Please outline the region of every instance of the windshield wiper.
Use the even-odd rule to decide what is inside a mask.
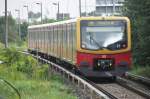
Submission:
[[[93,37],[91,34],[92,33],[88,33],[90,34],[90,41],[93,40],[95,44],[100,48],[98,49],[104,49],[104,47],[100,45],[99,44]]]

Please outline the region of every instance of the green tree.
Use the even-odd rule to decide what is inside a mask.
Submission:
[[[5,24],[4,17],[0,17],[0,42],[3,42],[4,40],[4,34],[5,30],[4,32]]]
[[[141,65],[150,65],[150,46],[149,48],[150,40],[150,23],[149,25],[150,21],[150,0],[125,0],[124,9],[123,8],[124,15],[129,17],[131,19],[132,31],[132,37],[133,41],[132,39],[133,44],[132,42],[133,48],[133,55],[134,63]]]
[[[28,25],[28,23],[27,22],[23,22],[21,25],[21,37],[24,41],[27,36],[28,30],[27,31]]]
[[[31,11],[29,13],[30,24],[37,25],[35,24],[40,24],[41,22],[36,21],[41,17],[41,13],[40,12],[36,13],[35,13]]]
[[[13,18],[10,14],[8,17],[8,40],[9,42],[13,42],[17,40],[18,39],[18,35],[17,28],[16,20],[14,19]],[[0,42],[4,42],[5,26],[5,18],[6,17],[2,16],[0,18]]]
[[[50,19],[46,17],[43,19],[44,24],[45,23],[51,23],[56,22],[58,21],[54,19]]]

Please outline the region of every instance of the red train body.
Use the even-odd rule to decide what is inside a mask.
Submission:
[[[92,76],[97,77],[95,76],[99,76],[99,72],[102,71],[103,71],[101,75],[106,76],[110,76],[114,75],[112,76],[124,75],[125,71],[129,71],[127,70],[131,69],[131,60],[132,62],[131,56],[131,52],[122,53],[116,54],[106,55],[108,54],[99,54],[101,55],[89,54],[85,53],[77,52],[77,64],[76,64],[84,74],[85,75],[89,77]],[[104,67],[104,69],[97,66],[96,61],[97,60],[111,60],[113,61],[112,66],[114,66],[110,69],[106,67],[105,69]],[[96,66],[98,67],[95,67],[95,69],[93,72],[93,67]],[[106,74],[103,73],[105,72]],[[108,73],[109,72],[111,73]]]

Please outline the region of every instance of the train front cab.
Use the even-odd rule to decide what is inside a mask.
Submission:
[[[99,18],[82,18],[78,20],[77,25],[77,61],[76,65],[79,67],[77,67],[85,76],[92,77],[102,77],[117,76],[121,76],[127,71],[131,68],[131,40],[130,23],[129,19],[125,17],[101,17]]]

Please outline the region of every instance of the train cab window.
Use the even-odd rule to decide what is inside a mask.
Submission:
[[[105,49],[112,50],[116,50],[125,49],[127,46],[127,38],[126,34],[127,36],[126,27],[126,22],[124,21],[107,21],[109,20],[105,21],[87,21],[83,20],[85,21],[81,21],[81,38],[82,42],[81,44],[81,48],[91,50],[101,50]]]

